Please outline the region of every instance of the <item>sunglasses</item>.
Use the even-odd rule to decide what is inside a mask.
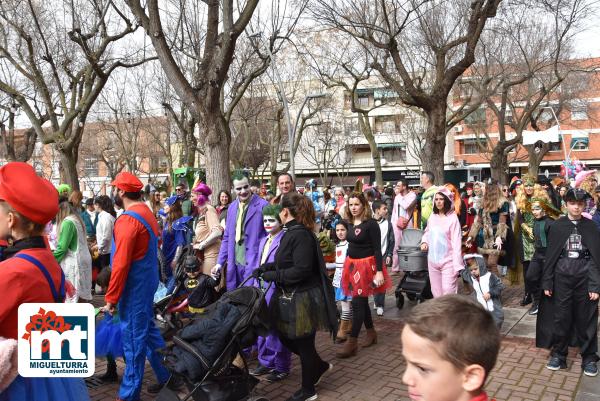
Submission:
[[[508,188],[503,188],[502,191],[504,192],[508,192]]]
[[[176,188],[176,192],[180,192],[184,190],[181,188]]]

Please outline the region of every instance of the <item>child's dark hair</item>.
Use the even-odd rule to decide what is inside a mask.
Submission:
[[[438,214],[442,214],[444,215],[448,213],[452,208],[453,210],[453,205],[450,199],[441,192],[436,193],[436,196],[442,196],[444,200],[444,205],[442,210],[441,211],[436,207],[434,203],[434,213]],[[435,196],[434,198],[434,202],[435,202]]]
[[[383,205],[387,206],[384,201],[380,200],[374,200],[372,204],[372,211],[375,212],[380,209]]]
[[[347,220],[341,220],[340,218],[335,224],[334,229],[339,225],[345,226],[344,227],[347,231],[349,227]]]
[[[479,303],[466,296],[453,294],[436,298],[414,307],[406,320],[406,326],[417,335],[430,341],[435,344],[441,357],[449,362],[460,371],[469,365],[476,364],[483,367],[487,376],[495,365],[500,346],[500,334],[491,314],[484,309]]]

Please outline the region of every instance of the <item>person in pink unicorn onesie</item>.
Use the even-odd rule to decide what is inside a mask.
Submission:
[[[428,268],[433,298],[448,294],[453,294],[457,292],[457,273],[464,268],[461,251],[461,227],[457,216],[454,210],[451,192],[446,187],[441,187],[434,197],[434,206],[422,239],[421,249],[428,252]]]

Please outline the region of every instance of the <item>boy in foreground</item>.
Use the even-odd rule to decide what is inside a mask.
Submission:
[[[410,398],[416,401],[487,401],[488,397],[483,389],[486,378],[495,365],[500,345],[500,335],[493,318],[481,305],[465,296],[452,294],[440,297],[416,306],[409,316],[402,332],[403,355],[407,364],[402,380],[407,385]],[[473,339],[477,339],[478,345],[474,346]]]

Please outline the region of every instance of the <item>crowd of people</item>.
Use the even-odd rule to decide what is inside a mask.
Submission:
[[[422,229],[421,250],[427,253],[429,280],[433,298],[443,300],[458,291],[461,279],[473,298],[488,314],[496,332],[503,322],[501,292],[505,283],[516,276],[517,267],[522,265],[525,288],[521,305],[530,305],[529,314],[538,316],[538,346],[552,349],[547,369],[565,368],[567,345],[576,332],[585,375],[596,376],[598,299],[600,291],[600,235],[600,210],[595,209],[600,191],[594,174],[581,175],[572,188],[558,178],[552,181],[526,176],[512,179],[509,186],[493,181],[466,183],[460,190],[451,183],[437,185],[432,172],[422,172],[419,187],[411,188],[405,179],[383,189],[358,184],[353,188],[319,188],[315,179],[298,190],[291,174],[281,173],[277,178],[277,195],[253,184],[242,172],[233,175],[231,188],[217,192],[201,181],[189,188],[183,182],[176,184],[174,194],[143,190],[143,183],[131,173],[121,172],[112,183],[113,193],[84,201],[81,193],[64,185],[54,188],[25,163],[10,163],[0,169],[0,239],[5,240],[0,267],[0,290],[12,296],[0,308],[0,337],[16,340],[16,309],[23,302],[91,302],[93,295],[105,295],[104,313],[118,313],[121,322],[125,368],[118,397],[122,400],[139,399],[146,358],[150,363],[158,381],[146,389],[154,394],[166,385],[177,387],[181,383],[171,379],[158,351],[166,345],[154,323],[153,300],[158,287],[174,288],[176,267],[185,248],[191,245],[203,274],[214,277],[218,291],[231,291],[242,285],[273,283],[266,295],[272,330],[255,344],[258,364],[250,373],[272,382],[285,380],[290,373],[292,352],[300,357],[301,386],[287,401],[316,400],[318,383],[334,366],[320,357],[315,346],[316,331],[329,330],[339,345],[336,358],[350,358],[379,341],[371,310],[381,317],[385,312],[385,293],[392,285],[392,276],[401,274],[398,252],[405,229]],[[47,386],[66,393],[64,399],[87,400],[85,386],[78,380],[27,379],[18,376],[3,394],[43,400]],[[423,321],[427,320],[426,302],[404,331],[402,340],[415,345],[419,337],[434,338],[423,332]],[[107,382],[119,381],[115,359],[108,355],[107,372],[98,378]],[[325,263],[325,247],[315,233],[335,243],[330,263]],[[28,201],[26,189],[31,187],[45,202]],[[409,347],[404,351],[410,373],[415,356]],[[360,345],[358,341],[363,326],[366,330]],[[28,185],[14,184],[20,176]],[[40,276],[37,264],[43,265],[45,273]],[[482,377],[491,369],[489,362]]]

